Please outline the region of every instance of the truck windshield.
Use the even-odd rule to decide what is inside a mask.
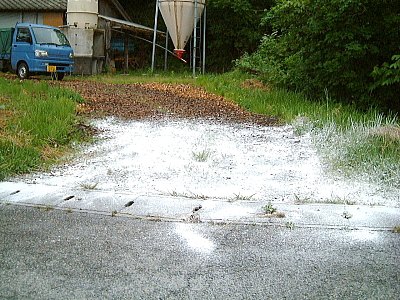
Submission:
[[[36,40],[37,44],[52,44],[57,45],[70,46],[69,42],[68,41],[65,36],[60,30],[51,28],[36,27],[31,29],[33,30]]]

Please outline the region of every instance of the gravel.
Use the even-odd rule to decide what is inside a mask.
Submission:
[[[115,84],[85,81],[65,81],[61,85],[71,88],[82,95],[87,102],[79,106],[82,114],[94,116],[114,116],[126,119],[142,120],[143,119],[157,119],[165,117],[184,118],[202,118],[222,122],[249,123],[261,125],[275,125],[279,124],[278,118],[248,112],[235,103],[227,101],[221,96],[209,93],[192,85],[183,84],[146,83],[124,84]]]

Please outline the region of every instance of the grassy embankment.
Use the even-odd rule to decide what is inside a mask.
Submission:
[[[97,80],[113,83],[127,83],[151,81],[174,83],[190,83],[199,85],[211,92],[225,96],[227,100],[234,101],[253,112],[280,117],[282,121],[292,124],[298,134],[310,134],[322,160],[330,171],[341,176],[360,177],[396,189],[400,188],[400,132],[399,119],[394,116],[385,116],[372,109],[368,112],[359,112],[354,107],[338,105],[328,97],[319,101],[310,101],[300,94],[264,86],[254,78],[236,73],[201,76],[195,79],[188,75],[177,74],[145,75],[141,73],[129,75],[106,75],[76,78],[86,80]],[[7,107],[2,109],[1,121],[8,117],[6,131],[1,131],[1,159],[13,157],[9,154],[18,151],[30,153],[26,159],[22,159],[19,166],[12,167],[13,162],[1,162],[1,171],[6,166],[9,173],[28,171],[45,157],[48,149],[55,150],[51,145],[68,143],[70,139],[69,133],[74,120],[73,114],[75,94],[62,89],[50,89],[46,83],[34,84],[28,81],[22,83],[16,82],[0,86],[1,105]],[[38,129],[36,118],[43,119],[49,129]],[[51,108],[42,108],[49,102],[56,104]],[[36,116],[38,111],[45,111],[42,117]],[[59,111],[61,105],[67,112]],[[62,130],[60,123],[65,123]],[[15,103],[11,99],[19,99]],[[60,105],[58,101],[65,103]]]
[[[76,130],[77,119],[75,111],[77,101],[82,101],[80,96],[68,90],[50,86],[48,82],[43,81],[37,82],[30,80],[25,81],[13,80],[0,77],[0,181],[10,175],[29,172],[39,167],[43,168],[63,156],[67,151],[67,146],[73,139],[80,140],[82,135]]]

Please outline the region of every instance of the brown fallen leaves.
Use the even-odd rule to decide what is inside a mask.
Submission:
[[[226,101],[223,97],[209,93],[192,85],[182,84],[146,83],[124,84],[114,84],[98,82],[82,81],[64,81],[59,83],[64,87],[68,87],[81,94],[87,103],[80,105],[80,113],[94,117],[99,116],[115,116],[128,119],[163,118],[164,117],[187,118],[203,118],[215,121],[242,123],[249,123],[261,125],[275,125],[279,123],[277,118],[248,112],[235,103]]]

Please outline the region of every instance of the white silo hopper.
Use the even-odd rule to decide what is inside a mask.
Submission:
[[[185,51],[184,48],[193,31],[195,25],[195,21],[199,20],[203,12],[205,5],[205,0],[159,0],[159,8],[172,40],[175,48],[174,52],[180,59]]]
[[[68,0],[67,5],[67,24],[74,27],[84,29],[97,29],[98,21],[98,0]]]

